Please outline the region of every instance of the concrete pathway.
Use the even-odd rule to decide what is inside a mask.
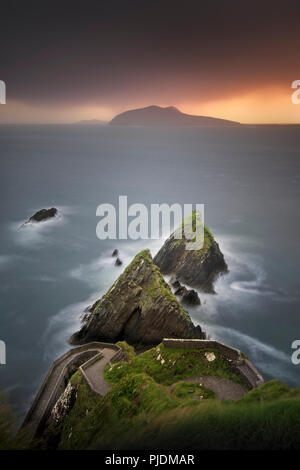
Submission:
[[[111,359],[115,354],[117,352],[111,349],[105,348],[101,350],[102,356],[100,359],[84,369],[84,372],[93,391],[97,393],[102,396],[105,396],[109,392],[110,388],[109,383],[105,382],[103,374],[105,365],[110,362]]]
[[[243,385],[228,379],[211,376],[202,376],[198,377],[190,377],[182,380],[185,382],[190,382],[200,384],[206,388],[213,391],[217,400],[236,400],[241,398],[249,391],[246,386]]]
[[[93,342],[70,350],[52,363],[44,380],[26,416],[21,428],[26,428],[28,438],[32,438],[40,434],[52,409],[59,397],[63,392],[68,381],[75,371],[79,368],[85,377],[92,390],[102,396],[106,395],[111,387],[104,381],[103,373],[105,365],[112,360],[122,360],[122,350],[115,345],[107,343]],[[97,355],[99,355],[99,360],[95,360]],[[95,362],[90,362],[94,356]],[[85,364],[88,366],[83,370]]]

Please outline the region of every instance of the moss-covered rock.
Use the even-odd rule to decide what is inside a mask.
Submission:
[[[187,249],[187,244],[189,243],[194,232],[199,229],[202,223],[198,212],[194,211],[183,223],[167,240],[154,258],[154,262],[160,269],[163,274],[175,273],[178,280],[201,289],[207,292],[213,292],[213,282],[220,273],[228,272],[228,268],[220,249],[211,232],[207,227],[202,225],[204,238],[198,242],[199,248],[197,248],[197,243],[194,245],[196,249],[191,250]],[[182,232],[182,238],[177,238]]]
[[[104,296],[92,306],[89,314],[84,316],[84,323],[80,331],[73,335],[70,341],[73,345],[95,340],[115,342],[125,340],[131,344],[153,345],[161,342],[164,337],[185,338],[204,338],[200,326],[195,327],[188,314],[179,303],[164,279],[158,267],[154,264],[149,250],[143,250],[134,259]]]

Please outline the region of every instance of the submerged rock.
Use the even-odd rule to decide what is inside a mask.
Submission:
[[[119,257],[118,257],[115,262],[115,266],[119,266],[123,264]]]
[[[113,342],[125,340],[129,343],[137,345],[151,345],[160,343],[164,337],[181,338],[201,338],[205,337],[200,327],[195,327],[188,314],[173,295],[169,286],[164,280],[159,268],[154,264],[149,250],[145,250],[139,253],[103,297],[94,304],[89,315],[85,318],[81,330],[73,335],[70,339],[71,344],[80,344],[92,341],[108,341]]]
[[[200,299],[198,294],[195,290],[191,289],[192,290],[188,290],[183,296],[181,300],[183,304],[184,303],[190,305],[199,305],[201,304]]]
[[[54,208],[46,209],[42,209],[38,211],[32,216],[29,218],[28,222],[40,222],[47,219],[55,217],[57,213],[58,212],[56,208],[52,207]]]
[[[114,249],[112,253],[112,257],[116,257],[117,256],[119,252],[118,249]]]
[[[153,261],[160,269],[163,274],[175,274],[178,280],[190,285],[201,289],[206,292],[214,292],[213,284],[217,276],[221,273],[228,272],[228,268],[218,244],[215,240],[212,234],[206,226],[204,226],[204,243],[199,249],[189,250],[186,247],[189,242],[184,233],[181,239],[175,238],[176,231],[182,228],[180,226],[166,241],[155,257]],[[190,226],[195,230],[195,225],[200,223],[198,220],[199,214],[195,212],[190,216],[191,222]]]

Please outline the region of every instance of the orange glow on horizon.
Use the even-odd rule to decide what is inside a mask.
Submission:
[[[220,99],[201,102],[190,102],[192,100],[168,103],[156,100],[151,101],[151,96],[145,101],[133,99],[130,106],[124,104],[118,108],[91,104],[70,106],[62,105],[50,106],[46,104],[36,105],[13,101],[8,101],[6,105],[0,105],[0,123],[43,123],[73,123],[79,121],[96,119],[108,121],[117,114],[126,110],[147,106],[151,104],[158,104],[162,106],[174,105],[182,112],[195,115],[203,115],[232,120],[243,123],[256,124],[263,123],[285,124],[300,123],[300,106],[292,103],[291,97],[294,90],[288,87],[279,87],[271,86],[263,89],[257,89],[247,93],[237,94]]]
[[[293,90],[291,88],[269,87],[269,88],[257,90],[244,94],[199,104],[182,103],[178,105],[180,110],[189,114],[204,115],[237,121],[243,123],[257,124],[276,123],[289,124],[296,123],[300,123],[300,105],[293,104],[291,98]]]

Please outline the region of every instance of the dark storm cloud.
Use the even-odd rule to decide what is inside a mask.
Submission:
[[[10,98],[33,103],[48,102],[97,102],[113,104],[139,96],[155,97],[164,94],[167,100],[175,91],[182,98],[195,94],[201,99],[216,97],[270,82],[279,83],[297,78],[300,63],[298,50],[299,46],[299,7],[296,2],[283,2],[279,5],[269,1],[217,1],[213,2],[179,1],[111,1],[93,2],[59,2],[15,2],[2,6],[0,38],[1,49],[0,78],[6,81]]]

